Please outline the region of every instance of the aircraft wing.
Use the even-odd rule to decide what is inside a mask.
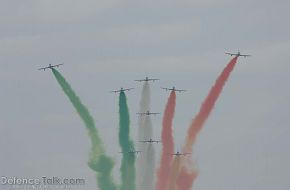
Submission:
[[[232,56],[234,55],[238,55],[238,54],[226,52],[225,54]]]
[[[122,91],[120,90],[114,90],[112,91],[109,92],[116,93]]]
[[[161,79],[159,79],[148,79],[148,81],[154,81],[152,82],[157,81]]]
[[[175,89],[175,91],[180,92],[185,92],[187,90],[181,90]]]
[[[51,66],[54,67],[58,67],[64,64],[58,64],[56,65]]]
[[[49,67],[45,67],[37,69],[40,70],[44,70],[44,72],[46,68],[47,69]]]
[[[252,55],[246,54],[241,54],[240,56],[247,57]]]
[[[169,88],[161,87],[161,89],[170,90]]]
[[[150,112],[149,114],[156,115],[161,114],[159,113],[152,112],[154,113]]]
[[[126,88],[128,89],[123,89],[123,91],[129,91],[135,88]]]

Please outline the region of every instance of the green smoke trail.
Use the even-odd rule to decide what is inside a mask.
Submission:
[[[127,152],[130,150],[134,150],[134,146],[133,142],[130,138],[129,135],[130,131],[129,126],[130,125],[129,112],[125,93],[121,90],[119,97],[119,143],[121,147],[123,154],[121,166],[120,170],[121,172],[121,185],[120,190],[135,190],[135,154],[128,154]]]
[[[100,138],[93,119],[88,110],[82,103],[71,87],[62,75],[56,70],[52,68],[52,71],[56,79],[64,92],[67,96],[81,118],[85,124],[92,144],[90,152],[90,156],[88,164],[90,168],[96,172],[97,179],[98,185],[101,190],[117,190],[116,186],[113,182],[111,173],[114,163],[111,158],[105,155],[105,151]]]

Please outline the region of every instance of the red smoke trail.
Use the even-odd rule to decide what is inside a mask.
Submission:
[[[182,163],[182,165],[181,170],[180,170],[178,175],[176,184],[179,190],[187,190],[191,189],[193,182],[196,178],[198,174],[197,171],[193,170],[189,172],[187,168],[183,165],[185,163]],[[192,162],[192,160],[186,158],[184,158],[188,160],[183,160],[183,162]]]
[[[169,179],[169,183],[168,190],[177,190],[176,182],[177,180],[178,174],[180,169],[181,159],[183,159],[179,156],[175,156],[175,157],[172,164],[169,176],[170,176]]]
[[[166,105],[165,112],[163,117],[162,128],[162,138],[161,136],[162,141],[162,145],[163,145],[161,158],[160,162],[160,166],[157,172],[157,175],[156,190],[167,190],[168,183],[169,181],[169,176],[171,165],[173,159],[173,155],[168,154],[173,152],[174,150],[173,133],[173,129],[172,124],[175,110],[176,100],[176,95],[175,91],[171,91],[168,101]]]
[[[234,57],[228,64],[217,79],[215,84],[211,89],[208,95],[202,105],[199,112],[193,120],[187,133],[186,141],[184,146],[183,149],[184,152],[191,152],[194,143],[197,135],[202,128],[205,122],[213,109],[214,105],[220,94],[223,88],[223,87],[231,73],[237,61],[238,57]],[[192,162],[190,158],[186,158],[188,159],[183,160],[177,183],[179,190],[187,190],[191,189],[193,182],[197,175],[197,173],[193,168],[189,169],[188,166],[190,165],[192,166],[191,162]]]

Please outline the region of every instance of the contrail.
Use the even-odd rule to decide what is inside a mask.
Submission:
[[[183,147],[183,151],[186,152],[191,152],[194,143],[197,135],[202,128],[205,122],[209,116],[214,107],[215,103],[220,95],[225,84],[236,64],[237,60],[238,57],[234,57],[228,64],[217,79],[214,86],[211,89],[208,95],[205,100],[202,104],[199,112],[193,120],[188,130],[186,139],[185,144]],[[177,183],[180,190],[190,190],[192,186],[193,182],[197,175],[197,171],[193,168],[189,168],[188,166],[190,166],[192,161],[190,157],[189,157],[183,161],[182,164]]]
[[[158,169],[157,173],[157,177],[156,190],[167,190],[167,186],[169,183],[169,174],[173,157],[170,153],[173,153],[174,151],[173,130],[173,126],[172,126],[175,109],[176,101],[176,95],[175,91],[171,91],[168,101],[165,108],[162,125],[162,134],[161,136],[163,148],[162,147],[162,152],[159,169]]]
[[[151,145],[153,144],[138,143],[137,148],[138,146],[138,150],[142,150],[146,154],[142,154],[137,160],[137,190],[144,190],[153,189],[154,181],[155,158],[155,151],[154,146]],[[137,133],[138,133],[138,141],[143,140],[141,141],[148,140],[153,137],[152,122],[150,117],[148,116],[140,116],[138,121],[139,125]],[[148,82],[149,81],[145,81],[142,91],[141,96],[139,112],[141,113],[145,113],[145,112],[150,110],[150,86]]]
[[[121,91],[119,95],[119,143],[121,147],[123,154],[121,166],[120,170],[121,172],[121,183],[120,190],[135,190],[135,154],[128,153],[128,151],[133,150],[135,150],[133,142],[130,138],[129,133],[130,135],[130,130],[129,126],[130,126],[129,112],[127,104],[127,100],[124,91]]]
[[[97,180],[98,185],[101,190],[117,190],[116,186],[113,181],[111,173],[114,163],[111,158],[109,158],[106,154],[97,130],[95,126],[94,120],[90,114],[88,110],[82,103],[79,98],[65,79],[58,71],[53,68],[52,67],[52,71],[56,79],[64,92],[67,96],[86,126],[92,144],[90,152],[90,158],[88,164],[90,168],[96,172]]]

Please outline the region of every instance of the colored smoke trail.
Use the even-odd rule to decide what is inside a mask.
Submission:
[[[137,147],[139,151],[140,150],[144,151],[145,154],[142,154],[137,160],[137,190],[144,190],[153,189],[154,181],[155,159],[155,150],[154,146],[151,145],[153,144],[142,143],[138,143]],[[138,140],[141,141],[148,140],[153,137],[153,134],[151,117],[147,116],[140,116],[138,121],[139,125],[137,133],[138,133]],[[139,112],[143,113],[150,110],[150,86],[148,82],[149,81],[145,81],[142,91],[141,96]]]
[[[100,138],[93,119],[88,110],[82,103],[71,87],[62,75],[56,70],[52,68],[52,71],[56,79],[64,92],[67,96],[81,118],[85,124],[92,144],[90,152],[90,158],[88,164],[92,170],[96,171],[98,185],[101,190],[117,190],[116,186],[113,182],[111,173],[114,163],[111,158],[106,155]]]
[[[229,63],[222,72],[216,81],[214,86],[211,89],[208,95],[202,105],[199,112],[195,118],[193,119],[190,127],[187,134],[186,142],[185,147],[185,151],[190,151],[196,138],[196,136],[203,126],[203,125],[212,111],[216,101],[218,98],[225,84],[237,61],[237,57],[234,57]]]
[[[141,173],[144,173],[143,178],[141,181],[140,187],[137,187],[143,190],[154,189],[154,184],[155,160],[155,149],[153,144],[151,143],[141,143],[144,144],[144,149],[141,150],[145,152],[139,157],[144,159],[141,167],[141,169],[145,170]],[[150,140],[148,139],[151,138],[153,133],[152,130],[152,124],[150,116],[145,116],[144,124],[145,128],[144,132],[146,140]]]
[[[150,111],[150,86],[148,82],[149,81],[146,81],[143,86],[141,96],[139,107],[139,112],[142,113],[147,112],[145,111]],[[138,140],[143,140],[145,138],[144,133],[145,128],[144,123],[145,117],[139,117],[139,118],[138,122],[139,126],[137,133],[138,133]]]
[[[173,161],[169,176],[169,184],[168,188],[165,189],[172,190],[177,190],[177,187],[176,182],[178,177],[179,169],[180,171],[181,158],[182,160],[181,156],[175,156],[174,160]]]
[[[153,144],[149,143],[146,148],[145,151],[146,151],[145,166],[147,166],[144,178],[143,183],[142,185],[144,190],[152,189],[153,190],[154,188],[154,184],[155,174],[154,176],[155,168],[155,148]]]
[[[140,102],[139,107],[139,113],[143,113],[150,109],[150,87],[148,81],[146,81],[143,85]],[[137,190],[141,190],[143,189],[142,185],[145,173],[144,166],[145,159],[143,155],[137,159],[137,166],[136,170],[137,174],[136,178],[137,186]],[[145,127],[144,122],[146,117],[139,116],[138,119],[138,124],[139,126],[137,130],[137,139],[138,141],[143,140],[148,140],[146,139],[145,139],[145,135],[144,130],[145,132]],[[145,150],[145,144],[143,143],[138,143],[137,146],[138,150]]]
[[[167,186],[169,182],[169,174],[171,165],[173,158],[173,156],[169,154],[174,152],[173,131],[173,126],[172,126],[175,109],[176,101],[176,95],[175,91],[171,91],[170,95],[167,102],[163,118],[162,127],[162,132],[161,136],[163,148],[162,147],[162,152],[159,169],[158,169],[157,173],[157,177],[156,190],[167,190]]]
[[[120,190],[135,190],[135,154],[129,154],[128,151],[133,150],[134,150],[134,146],[133,141],[129,138],[130,130],[129,126],[130,126],[129,112],[127,104],[127,99],[125,94],[124,91],[121,91],[119,97],[119,143],[121,147],[123,153],[120,171],[121,171],[121,185]]]
[[[199,173],[195,170],[196,169],[191,167],[193,166],[193,162],[190,157],[185,157],[183,161],[182,159],[181,166],[182,167],[181,170],[179,172],[177,179],[176,184],[179,190],[189,190],[192,188],[193,182],[196,178],[198,174]],[[192,168],[192,170],[191,172],[188,172],[188,168]]]
[[[228,64],[217,79],[214,86],[211,89],[208,95],[205,100],[202,104],[199,112],[193,120],[187,133],[185,144],[183,148],[184,153],[185,152],[191,152],[194,143],[197,135],[202,128],[205,122],[209,116],[214,107],[215,103],[219,96],[222,91],[223,87],[225,84],[235,66],[238,57],[234,57]],[[197,175],[197,171],[191,168],[190,170],[188,166],[190,166],[192,161],[191,161],[190,157],[189,157],[182,162],[182,166],[181,171],[179,174],[178,181],[177,183],[180,190],[187,190],[191,189],[193,182]]]

